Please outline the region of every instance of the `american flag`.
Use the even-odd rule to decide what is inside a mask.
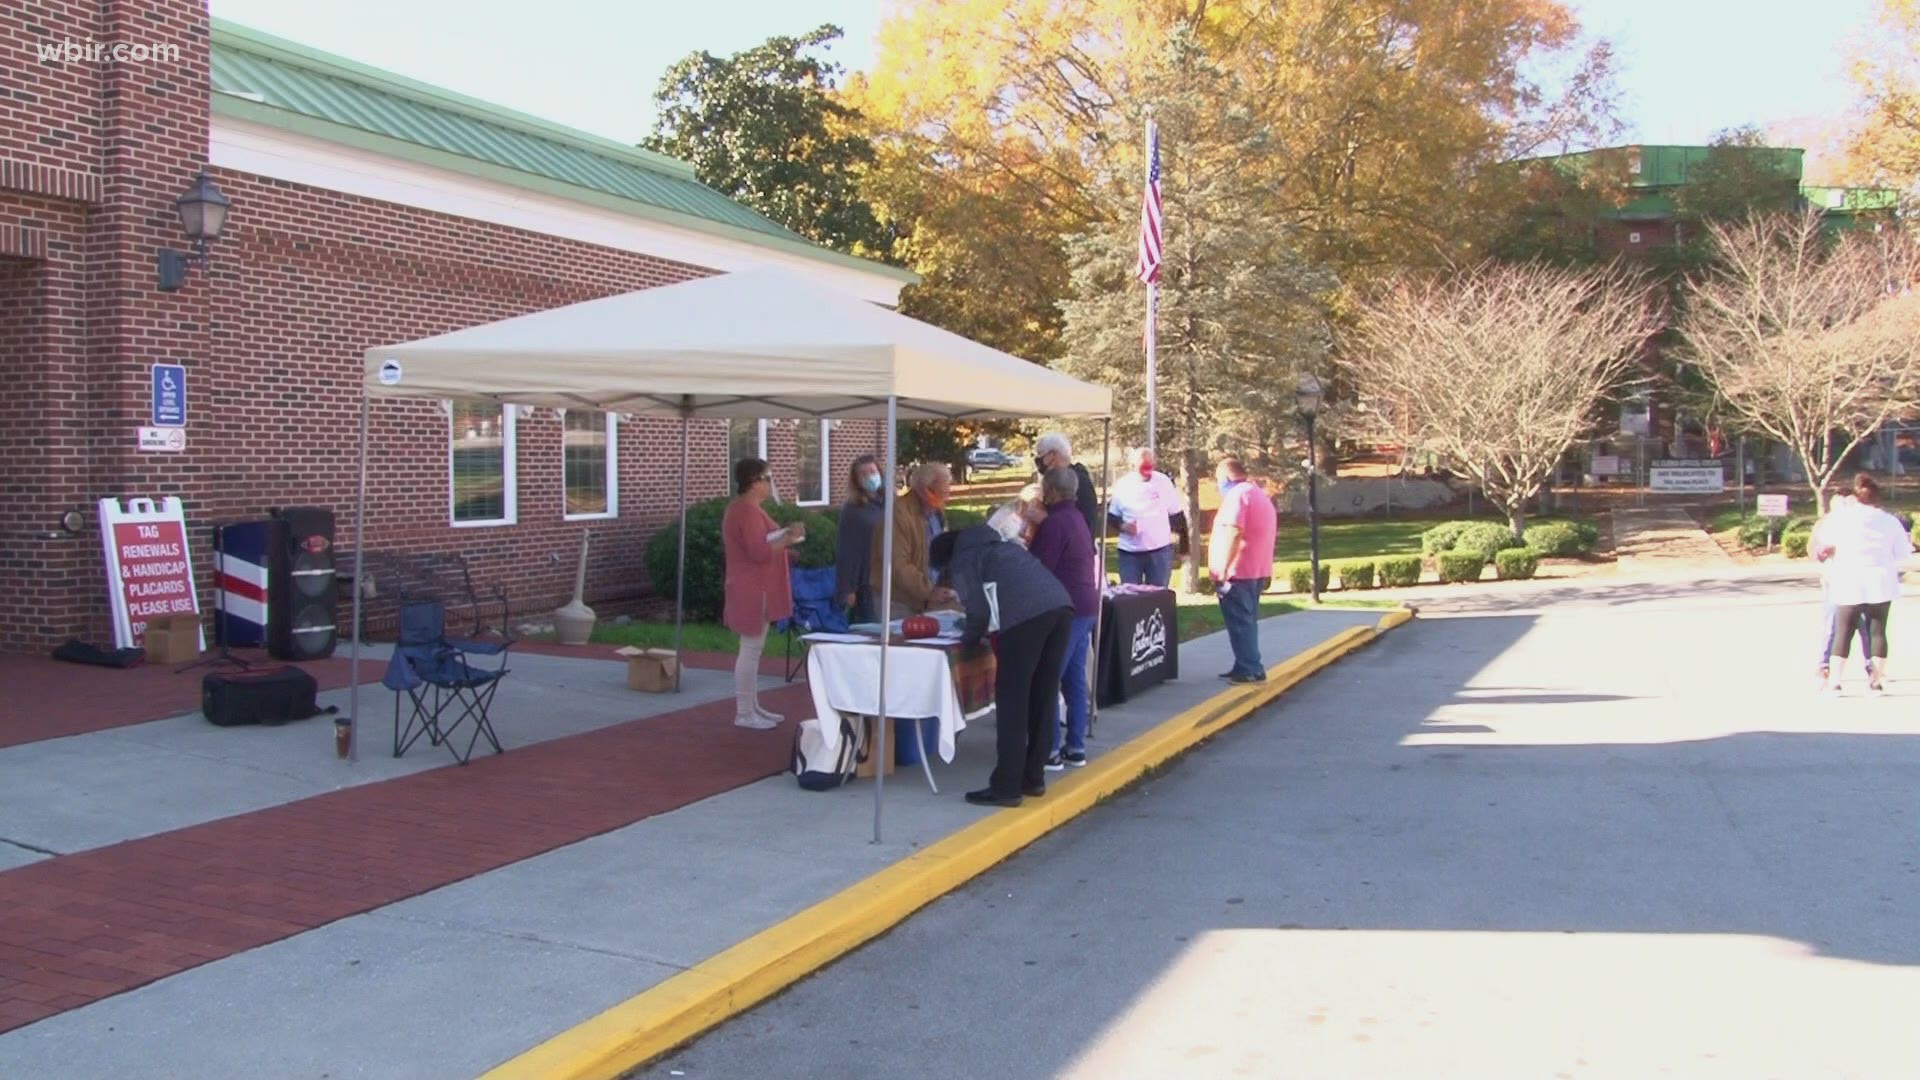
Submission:
[[[1147,181],[1143,201],[1136,274],[1142,282],[1150,285],[1158,283],[1162,262],[1162,222],[1161,181],[1157,124],[1150,119],[1147,124],[1148,157],[1147,162]]]

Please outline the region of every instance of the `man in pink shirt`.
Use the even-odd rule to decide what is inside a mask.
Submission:
[[[1214,582],[1234,660],[1232,669],[1220,676],[1234,683],[1264,682],[1266,675],[1260,655],[1257,626],[1259,598],[1270,582],[1277,535],[1277,515],[1273,502],[1259,485],[1250,481],[1242,462],[1230,456],[1219,463],[1215,478],[1220,491],[1220,506],[1214,521],[1209,548],[1209,573]]]

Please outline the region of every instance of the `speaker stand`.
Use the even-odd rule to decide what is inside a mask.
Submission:
[[[231,666],[243,670],[251,669],[253,662],[232,653],[227,642],[225,592],[221,582],[224,572],[224,528],[216,525],[214,529],[214,546],[216,555],[213,578],[216,617],[214,627],[215,650],[209,655],[174,668],[174,673],[178,674],[200,667],[218,668]]]

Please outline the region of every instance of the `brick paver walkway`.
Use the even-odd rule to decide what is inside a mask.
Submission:
[[[1687,511],[1679,508],[1650,508],[1646,509],[1614,509],[1611,514],[1620,573],[1625,574],[1697,567],[1726,567],[1734,565],[1732,560]]]
[[[9,1030],[178,972],[531,857],[775,774],[788,766],[793,722],[767,733],[735,728],[728,700],[473,759],[473,763],[350,788],[252,813],[40,862],[0,873],[0,1029]],[[769,706],[796,718],[811,710],[804,683],[767,693]]]
[[[204,667],[176,673],[171,666],[147,664],[121,670],[61,662],[42,655],[0,653],[0,685],[7,689],[0,701],[0,748],[160,720],[200,710],[202,677],[213,669]],[[351,665],[344,650],[330,658],[297,664],[314,676],[321,692],[349,686]],[[566,646],[543,642],[518,642],[514,651],[619,662],[610,645]],[[687,666],[721,670],[732,668],[733,654],[688,652]],[[387,694],[378,685],[387,661],[362,657],[362,687],[372,685],[376,694]],[[283,665],[257,648],[234,651],[258,667]],[[784,675],[779,657],[766,657],[761,666],[763,675]]]
[[[199,710],[201,678],[212,669],[203,667],[176,673],[171,665],[144,664],[124,670],[54,661],[50,656],[0,652],[0,685],[6,688],[4,700],[0,700],[0,748],[158,720]],[[349,686],[350,666],[343,656],[297,664],[313,675],[322,691]],[[257,666],[281,666],[259,649],[233,650]],[[369,677],[376,683],[381,673],[378,664]]]

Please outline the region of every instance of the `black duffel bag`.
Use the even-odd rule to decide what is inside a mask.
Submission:
[[[258,724],[275,725],[308,718],[322,712],[337,711],[333,707],[323,710],[316,707],[317,682],[309,673],[297,667],[283,666],[258,670],[208,673],[202,680],[202,712],[208,720],[219,727]]]

